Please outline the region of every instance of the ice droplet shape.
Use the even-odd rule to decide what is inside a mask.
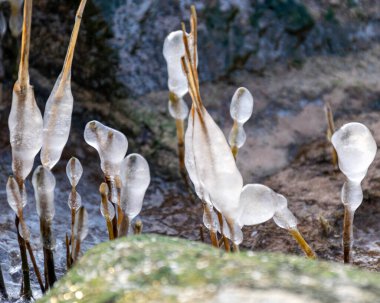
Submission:
[[[185,47],[183,41],[183,31],[179,30],[170,33],[165,39],[163,47],[163,54],[167,64],[168,78],[168,87],[170,91],[180,98],[184,96],[188,91],[188,84],[187,79],[183,71],[181,63],[181,59],[185,54]]]
[[[275,202],[276,206],[276,210],[274,215],[273,218],[274,222],[280,227],[289,230],[289,229],[293,229],[297,227],[298,222],[296,218],[290,210],[288,209],[287,204],[287,200],[284,196],[280,194],[276,194],[277,198]]]
[[[239,87],[235,92],[232,98],[231,104],[230,107],[230,114],[232,118],[233,119],[242,124],[248,121],[251,116],[253,111],[254,101],[252,96],[248,89],[247,89],[243,87]]]
[[[74,209],[76,212],[82,205],[82,199],[79,193],[78,193],[75,189],[70,192],[68,200],[68,205],[70,209]]]
[[[114,176],[119,175],[120,171],[121,164],[124,158],[127,151],[128,146],[128,142],[126,136],[122,133],[116,130],[106,126],[101,123],[97,121],[92,121],[87,123],[84,133],[84,138],[86,142],[97,150],[100,158],[101,164],[101,168],[106,176]]]
[[[20,210],[21,210],[26,206],[27,202],[25,186],[24,185],[22,189],[20,192],[19,186],[17,182],[13,177],[14,176],[10,176],[8,179],[6,187],[7,199],[9,205],[15,213],[16,214],[18,215],[19,211]]]
[[[168,107],[170,115],[175,119],[181,120],[185,120],[187,118],[189,111],[187,104],[185,102],[182,97],[179,98],[175,96],[172,96],[168,103]]]
[[[148,163],[145,158],[138,154],[134,153],[127,156],[124,160],[122,164],[121,175],[122,186],[121,201],[121,208],[129,218],[131,220],[139,214],[141,210],[145,193],[150,183],[150,172]]]
[[[272,218],[275,212],[275,201],[277,198],[277,194],[267,186],[260,184],[249,184],[244,186],[242,191],[240,197],[239,205],[241,213],[239,220],[239,226],[250,225],[254,225],[262,223]]]
[[[66,80],[62,82],[62,72],[59,76],[47,101],[44,114],[43,129],[43,143],[41,153],[41,161],[44,166],[52,169],[60,159],[63,150],[68,140],[71,124],[73,105],[74,99],[71,90],[70,74]]]
[[[8,122],[10,133],[10,141],[12,148],[12,169],[16,178],[24,180],[32,170],[35,157],[41,148],[42,144],[42,130],[43,122],[41,113],[36,103],[32,86],[27,85],[24,91],[22,91],[17,80],[13,90],[12,104]]]
[[[230,146],[236,146],[237,148],[241,148],[244,144],[246,141],[246,134],[242,124],[237,124],[231,129],[228,140]]]
[[[100,210],[103,217],[108,220],[112,220],[115,216],[115,209],[113,205],[110,201],[107,201],[107,206],[105,207],[102,202],[100,205]]]
[[[56,181],[54,175],[46,168],[41,165],[35,169],[33,174],[32,181],[36,202],[36,207],[37,213],[40,218],[45,221],[51,221],[55,215],[54,194],[54,190],[56,185]]]
[[[349,180],[344,183],[344,184],[341,191],[341,199],[344,206],[348,208],[351,212],[355,212],[356,210],[361,204],[363,200],[363,193],[360,182],[353,182]]]
[[[211,204],[227,218],[234,221],[238,219],[239,211],[239,199],[243,184],[242,176],[237,168],[233,155],[223,133],[208,113],[204,107],[199,109],[200,112],[193,107],[189,117],[188,127],[185,136],[185,163],[189,176],[195,187],[197,194],[201,200]]]
[[[76,187],[83,173],[83,168],[80,162],[77,158],[73,157],[68,161],[66,168],[66,173],[72,187]]]
[[[333,134],[331,141],[338,155],[338,161],[340,170],[345,174],[348,179],[355,182],[361,182],[364,178],[370,165],[374,160],[377,150],[377,145],[369,129],[363,124],[355,122],[351,122],[344,125]]]

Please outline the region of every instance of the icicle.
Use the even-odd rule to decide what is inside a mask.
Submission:
[[[75,23],[62,72],[61,72],[47,101],[44,114],[43,129],[43,143],[41,153],[41,161],[43,165],[51,170],[60,159],[63,149],[67,142],[69,136],[73,106],[73,96],[71,90],[71,69],[74,51],[78,35],[83,12],[87,0],[82,0],[78,9],[76,16]]]
[[[66,173],[72,187],[76,187],[83,173],[83,168],[80,162],[77,158],[73,157],[68,161],[66,168]]]
[[[375,158],[377,150],[377,145],[369,129],[364,124],[353,122],[344,125],[332,135],[332,143],[338,155],[338,164],[340,169],[347,179],[343,186],[341,194],[341,199],[345,209],[344,219],[343,238],[344,262],[349,264],[351,260],[351,252],[353,244],[353,227],[354,214],[356,210],[362,202],[363,198],[363,194],[361,186],[362,181],[366,175],[369,167]]]

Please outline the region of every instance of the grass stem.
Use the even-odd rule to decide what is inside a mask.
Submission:
[[[228,239],[229,238],[225,237],[223,230],[224,232],[224,227],[222,214],[220,212],[216,210],[216,211],[218,218],[219,223],[221,232],[224,245],[226,252],[230,252],[230,244]]]
[[[316,259],[317,257],[315,253],[308,244],[300,233],[297,228],[291,228],[293,229],[289,229],[289,231],[290,233],[297,242],[308,258],[312,259]]]
[[[343,247],[344,263],[350,263],[351,261],[351,254],[353,242],[353,228],[354,212],[352,211],[347,207],[345,207],[344,216],[343,237]]]

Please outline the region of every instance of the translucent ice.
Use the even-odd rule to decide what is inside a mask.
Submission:
[[[115,216],[115,209],[113,205],[109,200],[108,202],[108,191],[109,193],[108,187],[106,183],[102,183],[99,188],[99,192],[100,192],[102,198],[101,201],[100,210],[102,215],[106,220],[111,221]]]
[[[296,218],[293,214],[287,207],[287,200],[283,195],[277,194],[276,205],[276,209],[275,213],[273,217],[274,222],[280,227],[288,230],[292,229],[296,229],[298,223]]]
[[[80,162],[77,158],[73,157],[68,161],[66,168],[66,173],[72,187],[76,187],[83,173],[83,168]]]
[[[250,92],[245,87],[241,87],[236,90],[233,96],[231,103],[230,110],[230,114],[233,120],[234,120],[234,124],[229,135],[229,143],[231,147],[235,147],[239,148],[243,146],[246,140],[246,135],[244,130],[243,125],[251,116],[253,111],[254,101],[252,96]]]
[[[97,121],[92,121],[87,123],[84,133],[84,137],[86,142],[93,147],[98,151],[101,162],[101,167],[106,177],[119,175],[120,171],[121,163],[122,163],[128,148],[128,142],[126,136],[122,133],[116,130],[106,126]]]
[[[129,217],[130,221],[136,216],[140,213],[145,193],[150,183],[150,173],[149,166],[145,158],[138,154],[133,153],[127,156],[124,160],[122,164],[121,175],[122,186],[121,201],[121,207],[124,213]]]
[[[210,204],[205,203],[204,207],[203,218],[203,222],[207,229],[212,231],[215,232],[221,232],[218,217],[214,210],[212,205]]]
[[[242,243],[243,239],[243,234],[241,228],[241,227],[238,223],[232,222],[227,222],[227,221],[224,216],[223,219],[223,232],[224,236],[231,240],[235,245],[238,245]]]
[[[171,116],[175,119],[182,120],[186,119],[187,115],[188,115],[189,111],[187,104],[185,102],[182,97],[178,97],[174,94],[170,92],[170,96],[168,106],[169,112]]]
[[[50,170],[40,165],[35,170],[33,174],[32,181],[33,186],[35,195],[36,203],[36,207],[37,213],[42,220],[47,221],[51,221],[55,215],[54,196],[54,191],[56,183],[55,177],[50,171]]]
[[[22,16],[22,6],[24,1],[22,0],[9,0],[11,10],[11,14],[9,20],[9,27],[11,31],[12,36],[17,38],[20,34],[22,30],[23,21]]]
[[[87,212],[84,207],[81,207],[76,214],[75,218],[74,229],[74,242],[72,245],[72,257],[75,262],[78,258],[78,254],[79,256],[81,242],[85,239],[88,234],[89,229],[88,228],[88,216]]]
[[[262,223],[272,218],[275,212],[276,206],[276,201],[278,198],[276,193],[265,185],[257,184],[249,184],[244,186],[240,196],[239,206],[240,208],[241,214],[239,218],[239,223],[241,227],[245,225],[254,225]]]
[[[69,195],[68,201],[68,205],[70,209],[74,209],[76,212],[82,205],[82,200],[80,194],[74,189],[73,188]]]
[[[168,84],[169,90],[173,93],[179,98],[183,97],[188,91],[188,86],[187,79],[183,71],[181,63],[181,59],[185,54],[185,49],[183,41],[183,31],[179,30],[170,33],[165,39],[163,49],[163,54],[167,64],[168,74]]]
[[[63,68],[46,103],[44,115],[43,134],[43,143],[41,153],[41,161],[44,166],[52,169],[59,160],[61,156],[63,149],[67,142],[69,136],[73,106],[73,96],[71,90],[71,69],[74,52],[82,17],[83,10],[87,0],[82,0],[77,13],[74,28],[72,33]]]
[[[355,182],[361,182],[364,178],[370,165],[375,157],[377,149],[377,145],[371,133],[367,127],[360,123],[353,122],[344,125],[332,135],[332,143],[338,154],[338,161],[340,170],[344,173],[349,180]]]

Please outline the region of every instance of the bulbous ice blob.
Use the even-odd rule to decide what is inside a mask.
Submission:
[[[236,146],[237,148],[241,148],[244,144],[246,140],[246,134],[245,132],[242,124],[237,124],[231,129],[228,140],[230,146]]]
[[[140,213],[145,193],[150,183],[150,173],[149,166],[145,158],[138,154],[133,153],[127,156],[124,160],[122,164],[121,175],[122,186],[121,201],[121,207],[125,214],[129,217],[130,221]]]
[[[71,119],[74,99],[71,90],[71,84],[70,77],[65,81],[62,80],[62,72],[58,78],[48,99],[45,107],[43,129],[43,143],[41,153],[41,161],[44,166],[52,169],[59,160],[61,156],[63,149],[67,142],[69,135],[71,124]]]
[[[186,119],[187,116],[189,112],[189,110],[187,105],[181,96],[181,98],[179,98],[173,94],[172,94],[169,100],[168,107],[170,115],[175,119],[182,120]]]
[[[212,205],[206,203],[205,207],[207,207],[207,209],[204,209],[203,216],[203,222],[206,228],[209,230],[221,233],[218,217],[214,210]]]
[[[80,195],[75,189],[70,192],[68,200],[68,205],[70,209],[74,209],[76,212],[82,205],[82,200]]]
[[[240,196],[239,206],[240,208],[241,214],[238,222],[240,226],[249,225],[253,225],[262,223],[272,218],[275,212],[276,206],[277,194],[267,186],[259,184],[249,184],[244,186]]]
[[[184,96],[188,91],[188,84],[187,79],[182,69],[181,61],[181,57],[185,56],[185,47],[183,41],[183,31],[179,30],[170,33],[165,39],[163,47],[163,54],[167,64],[168,74],[168,86],[170,91],[180,98]]]
[[[21,191],[17,182],[11,175],[8,179],[6,187],[7,199],[9,205],[16,214],[18,215],[20,210],[21,211],[26,206],[27,202],[26,196],[25,185]]]
[[[33,174],[32,180],[32,184],[33,184],[36,202],[36,207],[37,213],[40,218],[45,221],[51,221],[53,218],[55,213],[54,198],[54,192],[56,181],[54,175],[46,168],[40,165],[35,170]]]
[[[28,176],[32,169],[35,157],[39,151],[42,145],[42,128],[43,122],[41,113],[36,103],[32,86],[28,85],[22,90],[18,81],[14,85],[11,109],[8,122],[10,133],[10,141],[12,148],[12,169],[16,178],[24,180]]]
[[[84,240],[88,234],[89,229],[88,228],[88,215],[86,209],[82,206],[78,211],[75,217],[74,230],[74,235],[76,239],[80,239],[80,242]]]
[[[274,222],[280,227],[287,230],[296,228],[298,223],[296,218],[291,211],[287,208],[284,208],[279,211],[276,211],[273,217]]]
[[[122,133],[116,130],[106,126],[97,121],[92,121],[87,123],[84,133],[84,138],[87,143],[93,147],[98,151],[101,162],[101,168],[106,176],[114,176],[119,175],[120,171],[121,163],[122,163],[128,148],[128,142],[126,136]]]
[[[115,209],[113,205],[110,201],[107,201],[106,207],[102,202],[100,205],[100,210],[103,217],[108,220],[112,220],[115,216]]]
[[[20,220],[18,227],[19,229],[19,233],[22,238],[26,241],[29,242],[30,238],[30,232],[28,226],[24,223],[23,225]]]
[[[223,133],[208,113],[204,106],[197,111],[193,107],[189,116],[188,127],[185,136],[185,163],[189,176],[195,187],[197,194],[201,200],[210,203],[226,217],[230,220],[237,220],[239,216],[239,199],[243,184],[242,176],[237,168],[233,155]]]
[[[351,212],[354,212],[361,204],[363,200],[363,193],[360,182],[354,183],[356,182],[347,181],[349,182],[345,182],[342,188],[341,193],[341,198],[342,202],[345,206],[345,207],[349,208]]]
[[[5,34],[7,29],[7,25],[4,15],[2,11],[0,11],[0,41],[3,38]],[[0,2],[1,4],[1,0]]]
[[[246,88],[242,87],[241,87],[236,90],[236,91],[233,96],[231,103],[230,110],[231,117],[239,123],[243,124],[244,123],[251,117],[253,111],[254,101],[252,96],[250,92]]]
[[[12,36],[17,38],[20,34],[22,30],[23,20],[21,11],[22,5],[24,1],[22,0],[9,0],[11,10],[11,14],[9,20],[9,26]]]
[[[243,242],[243,234],[241,228],[238,223],[231,222],[233,223],[228,224],[227,220],[223,217],[223,232],[224,236],[231,240],[235,245],[239,245],[240,244]]]
[[[344,125],[337,131],[333,135],[331,141],[338,154],[338,161],[340,170],[344,173],[349,180],[356,182],[361,182],[364,178],[370,165],[373,161],[375,157],[377,149],[377,145],[369,129],[364,124],[353,122]]]
[[[76,187],[83,173],[83,168],[80,162],[77,158],[73,157],[68,161],[66,168],[66,173],[72,187]]]

